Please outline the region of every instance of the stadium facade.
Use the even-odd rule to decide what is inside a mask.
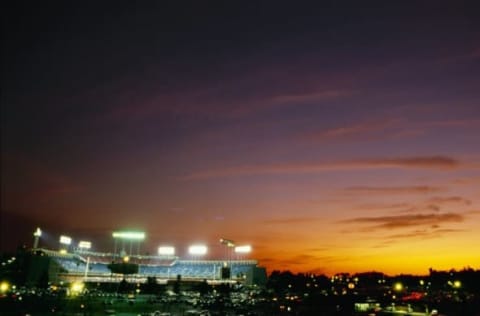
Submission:
[[[191,281],[205,281],[209,283],[241,283],[247,285],[263,285],[266,281],[266,269],[258,266],[258,262],[254,260],[227,259],[213,260],[190,259],[186,260],[174,255],[143,255],[130,253],[127,255],[124,250],[118,252],[116,244],[114,252],[95,252],[88,249],[76,248],[72,251],[36,248],[38,241],[37,235],[32,251],[41,263],[42,271],[31,273],[33,277],[47,273],[49,281],[54,283],[82,281],[83,282],[110,283],[124,280],[139,283],[145,282],[150,278],[155,278],[158,283],[167,283],[174,280]],[[133,268],[128,271],[124,268]]]

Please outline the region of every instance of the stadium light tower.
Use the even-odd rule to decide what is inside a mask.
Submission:
[[[160,246],[158,249],[158,254],[161,256],[173,256],[175,253],[175,248],[171,246]]]
[[[227,247],[231,248],[235,247],[235,242],[232,240],[227,239],[223,238],[220,238],[220,243],[227,246]]]
[[[252,247],[249,245],[245,245],[241,246],[236,246],[234,249],[235,253],[242,253],[240,254],[250,253],[252,251]]]
[[[252,247],[249,245],[243,245],[241,246],[236,246],[234,249],[235,254],[236,252],[237,258],[238,259],[244,259],[244,256],[248,255],[252,250]]]
[[[91,242],[87,241],[80,241],[78,245],[78,248],[82,250],[87,250],[91,249]]]
[[[129,254],[131,257],[132,253],[132,244],[135,240],[136,241],[138,242],[137,246],[137,253],[138,255],[139,251],[140,242],[144,240],[145,238],[145,234],[144,232],[134,231],[118,231],[112,233],[112,237],[113,237],[115,241],[115,246],[114,253],[116,256],[117,250],[117,240],[121,240],[122,242],[122,248],[124,248],[125,244],[125,240],[129,242],[129,249],[130,247]],[[125,249],[122,249],[122,253],[125,250]]]
[[[145,234],[144,232],[126,231],[122,231],[120,232],[113,232],[112,234],[113,238],[123,239],[126,240],[144,240],[145,238]]]
[[[41,229],[38,226],[36,230],[33,234],[34,238],[34,242],[33,249],[37,249],[38,248],[39,238],[41,237],[42,233]]]
[[[220,238],[220,243],[225,246],[226,246],[225,251],[225,258],[226,260],[230,260],[232,256],[232,250],[235,246],[235,242],[233,240],[222,238]]]
[[[63,251],[67,251],[72,241],[71,237],[65,236],[66,235],[61,235],[59,240],[60,246],[60,250]]]
[[[206,254],[207,252],[207,247],[204,245],[191,245],[188,250],[190,255],[195,256],[202,256]]]

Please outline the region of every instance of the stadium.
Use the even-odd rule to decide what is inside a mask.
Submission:
[[[258,266],[257,260],[243,259],[251,250],[251,245],[238,246],[231,240],[221,238],[219,241],[221,246],[225,248],[225,254],[222,258],[205,260],[204,258],[208,250],[206,245],[195,244],[188,248],[189,257],[185,258],[175,255],[175,248],[171,246],[160,246],[156,255],[139,254],[139,244],[145,239],[145,233],[141,232],[124,231],[112,232],[115,248],[110,252],[91,251],[91,243],[87,241],[80,241],[75,244],[69,236],[60,236],[58,245],[58,249],[48,249],[44,247],[39,247],[39,241],[42,236],[42,231],[38,228],[34,234],[34,244],[32,250],[36,258],[35,271],[30,272],[30,279],[38,279],[47,273],[49,282],[56,283],[66,282],[70,283],[79,281],[87,283],[112,283],[124,280],[137,283],[144,283],[150,278],[155,278],[156,282],[165,284],[174,281],[220,283],[241,283],[245,285],[260,285],[266,283],[266,269]]]

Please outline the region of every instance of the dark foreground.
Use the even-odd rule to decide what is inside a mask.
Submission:
[[[31,290],[18,295],[4,296],[0,297],[0,315],[29,315],[33,316],[56,315],[77,316],[122,315],[163,316],[174,315],[328,315],[367,315],[371,316],[394,315],[424,316],[429,315],[466,316],[480,316],[480,305],[479,301],[461,302],[437,302],[434,307],[424,302],[396,303],[375,303],[371,300],[362,302],[356,297],[326,297],[302,298],[294,296],[287,298],[273,297],[267,294],[250,290],[231,293],[227,296],[220,293],[201,294],[193,291],[189,291],[177,294],[167,293],[160,295],[132,295],[105,293],[99,292],[70,295]]]

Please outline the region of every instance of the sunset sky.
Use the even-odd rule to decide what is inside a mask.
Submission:
[[[428,273],[428,268],[443,269],[470,267],[480,269],[480,21],[477,10],[458,0],[445,5],[435,1],[423,2],[359,1],[354,5],[333,1],[314,7],[300,6],[293,2],[188,2],[176,5],[160,1],[122,3],[19,1],[2,9],[1,116],[1,250],[11,250],[22,243],[32,246],[32,231],[39,225],[46,233],[40,245],[55,248],[59,233],[69,234],[73,239],[91,239],[96,250],[112,251],[112,230],[139,229],[148,234],[141,251],[154,253],[160,244],[174,244],[180,257],[189,243],[204,242],[218,251],[220,236],[254,247],[250,256],[271,271],[275,269],[322,273],[378,271],[389,273]]]

